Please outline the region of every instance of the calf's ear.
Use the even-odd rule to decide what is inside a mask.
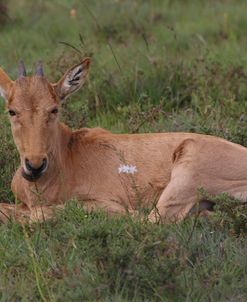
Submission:
[[[84,83],[85,83],[89,69],[90,63],[90,58],[85,58],[82,62],[74,66],[68,70],[66,72],[64,75],[57,83],[53,84],[56,93],[60,99],[62,101],[63,101],[70,95],[81,88]]]
[[[12,81],[4,71],[1,67],[0,70],[0,96],[2,97],[7,101],[11,87],[13,83]]]

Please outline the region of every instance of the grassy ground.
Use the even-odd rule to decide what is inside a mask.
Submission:
[[[246,1],[221,1],[117,0],[87,1],[9,0],[8,5],[8,16],[0,26],[0,64],[12,77],[16,77],[18,59],[24,58],[30,74],[37,60],[43,58],[48,79],[56,81],[65,69],[85,55],[92,55],[93,63],[88,85],[65,105],[62,119],[73,128],[85,126],[101,126],[116,132],[190,131],[217,135],[247,146],[246,122],[247,76],[247,36]],[[59,213],[56,221],[25,227],[12,223],[0,227],[0,301],[199,301],[247,301],[247,266],[246,257],[247,209],[224,195],[219,197],[221,205],[210,219],[192,217],[177,225],[166,226],[134,221],[129,218],[108,218],[103,213],[87,214],[76,203],[71,203],[64,212]],[[0,201],[13,201],[10,185],[11,178],[18,164],[18,156],[12,140],[3,101],[0,106]]]

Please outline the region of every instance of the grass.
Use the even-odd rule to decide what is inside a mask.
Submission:
[[[32,73],[36,61],[43,58],[47,77],[53,81],[58,80],[64,70],[85,55],[92,56],[93,63],[88,84],[65,104],[61,118],[73,128],[101,126],[113,131],[134,133],[143,132],[186,131],[217,135],[247,146],[246,121],[247,78],[246,27],[246,1],[210,1],[128,0],[55,1],[39,0],[34,2],[25,0],[9,0],[8,5],[8,16],[0,25],[0,63],[12,78],[16,77],[18,59],[24,58],[29,73]],[[76,202],[69,203],[64,212],[58,213],[57,220],[25,227],[13,222],[0,226],[0,301],[194,301],[246,301],[247,295],[246,235],[247,231],[246,207],[225,195],[216,197],[221,202],[214,214],[208,218],[192,217],[177,225],[153,225],[128,218],[110,218],[102,213],[85,213]],[[4,109],[4,103],[0,102],[0,200],[10,202],[14,200],[10,187],[11,178],[18,165],[18,155],[11,137],[10,128]]]
[[[247,244],[243,235],[233,236],[231,224],[220,225],[221,213],[214,217],[214,221],[202,219],[197,220],[194,228],[195,220],[188,220],[178,225],[165,226],[130,220],[130,218],[109,218],[102,213],[86,214],[76,203],[71,203],[66,210],[58,215],[56,221],[24,228],[14,223],[10,223],[1,227],[1,237],[0,250],[1,262],[0,266],[1,272],[0,280],[2,300],[16,301],[20,299],[27,300],[46,300],[69,301],[94,301],[98,300],[111,301],[179,301],[183,300],[192,301],[224,301],[239,298],[239,302],[245,300],[247,287],[246,280],[246,271],[247,267],[245,259]]]

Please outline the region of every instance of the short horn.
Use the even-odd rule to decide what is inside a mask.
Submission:
[[[21,59],[19,62],[19,70],[18,68],[19,77],[25,77],[26,75],[26,71],[24,63],[25,62]]]
[[[44,75],[42,63],[42,61],[39,61],[36,68],[36,75],[38,76],[42,76],[43,78]]]

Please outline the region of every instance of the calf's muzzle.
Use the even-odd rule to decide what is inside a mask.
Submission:
[[[43,173],[47,170],[48,165],[48,161],[46,156],[42,156],[44,157],[34,158],[36,157],[30,158],[26,157],[24,161],[24,165],[22,171],[22,175],[26,180],[31,181],[35,181],[39,178],[40,178]]]

